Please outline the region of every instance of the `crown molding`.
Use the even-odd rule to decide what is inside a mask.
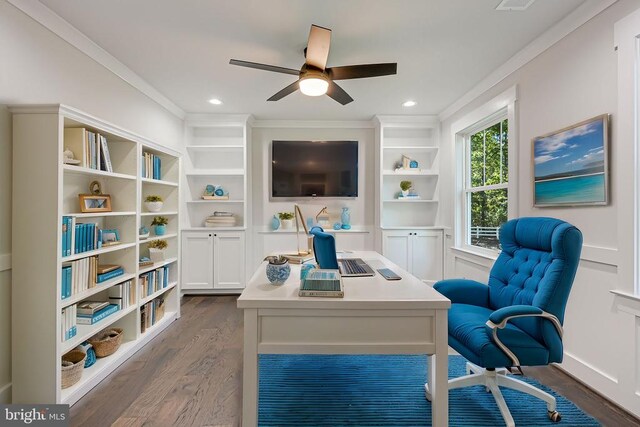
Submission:
[[[253,123],[253,117],[249,114],[237,114],[203,113],[187,113],[184,119],[186,126],[203,127],[211,126],[220,127],[233,127],[242,126]]]
[[[185,112],[179,107],[147,82],[140,76],[65,20],[39,1],[29,0],[7,0],[8,2],[59,37],[107,69],[133,87],[154,101],[179,118],[184,120]]]
[[[375,128],[375,124],[373,120],[334,121],[320,120],[253,120],[251,126],[254,128],[334,128],[332,129],[339,128],[344,129],[348,128],[353,129],[371,129]]]
[[[438,116],[441,122],[449,118],[459,110],[518,70],[562,39],[619,0],[587,0],[564,18],[538,37],[495,70],[473,88],[441,112]]]

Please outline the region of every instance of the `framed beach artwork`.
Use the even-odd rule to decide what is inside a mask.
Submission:
[[[554,132],[534,138],[532,142],[534,168],[534,206],[539,207],[559,206],[604,205],[608,203],[608,128],[609,114],[604,114]]]

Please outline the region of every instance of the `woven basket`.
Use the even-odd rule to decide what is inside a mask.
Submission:
[[[86,355],[83,351],[77,350],[73,350],[62,356],[61,378],[62,388],[67,388],[78,382],[82,376]]]
[[[100,358],[108,356],[116,352],[121,344],[123,333],[123,329],[119,328],[108,328],[88,340],[95,350],[96,357]]]

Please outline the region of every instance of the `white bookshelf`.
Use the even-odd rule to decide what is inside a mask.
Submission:
[[[179,235],[180,161],[179,153],[70,107],[58,105],[12,107],[14,148],[13,157],[13,281],[21,285],[14,287],[12,298],[12,391],[14,403],[74,403],[180,315]],[[91,368],[85,369],[81,381],[66,390],[61,388],[61,357],[82,342],[109,326],[124,329],[122,346],[113,355],[99,359]],[[106,300],[109,289],[132,280],[136,301],[93,325],[77,325],[77,335],[65,341],[61,333],[62,310],[85,300]],[[106,137],[114,172],[63,164],[64,128],[83,128]],[[97,255],[100,264],[118,264],[125,270],[124,274],[62,299],[62,264]],[[118,229],[121,243],[67,256],[62,256],[62,218],[71,215],[77,223],[95,223],[102,229]],[[111,195],[112,211],[81,213],[77,194],[87,194],[91,181],[99,181],[103,194]],[[169,286],[154,292],[152,297],[141,298],[139,290],[139,275],[164,265],[170,265]],[[165,316],[142,334],[140,326],[140,306],[157,297],[165,297]],[[138,267],[139,257],[148,255],[147,243],[156,238],[166,238],[169,244],[164,262],[145,267]],[[161,158],[163,175],[158,181],[141,177],[142,152],[151,152]],[[165,236],[153,236],[153,230],[148,240],[139,240],[138,229],[147,224],[157,215],[170,216]],[[145,213],[143,201],[148,194],[160,194],[165,200],[163,213]]]

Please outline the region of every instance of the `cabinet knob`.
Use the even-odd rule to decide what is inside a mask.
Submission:
[[[210,237],[212,237],[212,234],[207,235]]]

